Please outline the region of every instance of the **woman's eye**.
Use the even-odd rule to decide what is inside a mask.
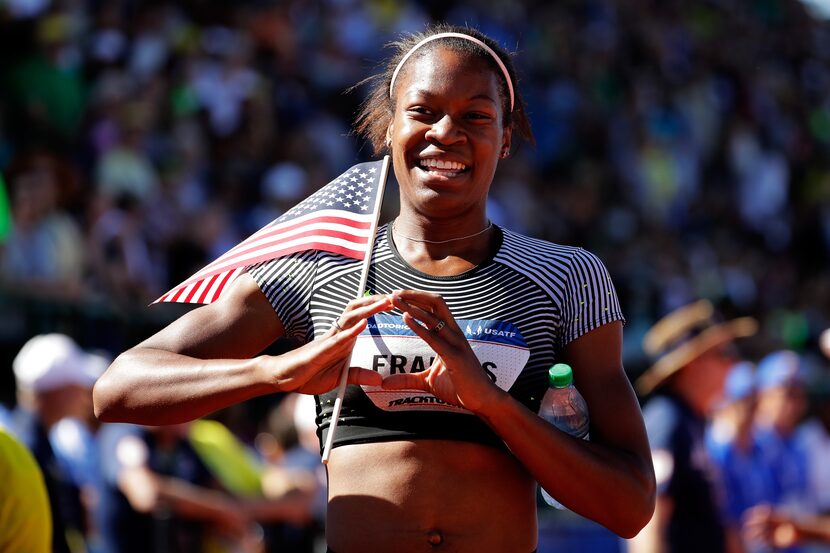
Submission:
[[[478,112],[468,113],[467,118],[473,120],[489,120],[493,118],[490,114]]]

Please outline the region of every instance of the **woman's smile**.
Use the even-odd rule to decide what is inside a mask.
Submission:
[[[453,160],[439,157],[424,157],[419,160],[417,167],[426,174],[425,178],[443,180],[447,181],[458,178],[469,172],[469,168],[468,164]]]

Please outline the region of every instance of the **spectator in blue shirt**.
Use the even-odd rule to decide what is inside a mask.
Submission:
[[[722,515],[725,525],[735,536],[740,535],[743,516],[747,510],[758,505],[773,501],[773,478],[768,468],[763,462],[760,448],[754,433],[754,417],[757,400],[755,368],[754,364],[744,361],[732,365],[726,379],[723,398],[714,412],[706,436],[706,446],[715,468],[722,507]]]
[[[796,512],[808,512],[813,510],[807,483],[807,457],[795,437],[795,433],[807,410],[807,400],[804,385],[804,368],[800,356],[792,351],[777,351],[766,356],[758,364],[759,398],[757,420],[757,434],[762,456],[774,476],[773,502],[780,507]]]

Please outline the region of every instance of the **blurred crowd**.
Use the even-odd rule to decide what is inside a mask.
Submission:
[[[325,505],[325,476],[317,446],[313,396],[286,396],[273,407],[249,445],[243,442],[230,428],[218,420],[201,419],[190,423],[154,427],[123,424],[102,424],[93,416],[91,387],[111,362],[105,353],[84,351],[67,334],[40,334],[27,341],[12,362],[18,398],[15,409],[0,408],[0,434],[7,440],[15,439],[30,452],[41,476],[22,478],[32,471],[0,449],[0,471],[20,486],[0,492],[0,550],[9,553],[255,553],[270,551],[316,552],[324,546],[322,535]],[[40,506],[35,501],[38,489],[45,489]]]
[[[366,90],[346,90],[374,72],[386,53],[383,44],[432,20],[474,25],[514,51],[537,145],[519,145],[497,173],[489,210],[495,222],[523,233],[596,251],[608,265],[627,317],[624,362],[634,380],[650,363],[640,340],[657,317],[697,298],[708,298],[725,316],[752,315],[761,331],[744,345],[746,360],[755,363],[776,349],[794,351],[804,365],[805,404],[798,420],[827,407],[829,364],[819,352],[819,335],[830,323],[830,27],[796,0],[565,0],[561,1],[223,0],[1,0],[0,5],[0,223],[0,360],[8,368],[30,337],[61,330],[85,348],[109,358],[141,338],[177,307],[146,305],[354,163],[375,157],[369,146],[351,134],[350,124]],[[130,498],[129,485],[116,491],[122,506],[154,513],[164,493],[198,511],[154,477],[176,452],[205,464],[210,455],[196,450],[190,429],[119,429],[108,443],[127,443],[124,463],[115,449],[103,457],[119,466],[99,468],[120,486],[117,468],[143,458],[137,482],[156,482],[152,497]],[[223,414],[227,439],[215,438],[236,452],[255,446],[259,459],[249,468],[255,483],[307,489],[315,471],[296,480],[264,477],[269,451],[281,458],[285,449],[289,401],[275,398]],[[253,543],[272,532],[278,515],[252,501],[221,529]],[[10,371],[3,371],[0,400],[9,408],[28,402]],[[85,421],[68,432],[81,436],[98,428],[86,405],[70,417]],[[234,486],[206,467],[190,485]],[[385,219],[396,213],[393,200],[387,200]]]
[[[800,551],[830,551],[830,475],[826,462],[830,449],[830,401],[822,401],[808,417],[809,397],[804,363],[800,356],[791,350],[780,350],[767,355],[756,365],[745,361],[734,364],[728,372],[722,394],[713,411],[705,440],[717,477],[722,516],[728,528],[734,529],[743,546],[730,551],[762,552],[771,550]]]
[[[797,0],[622,2],[607,0],[549,2],[408,2],[325,0],[222,2],[5,0],[0,15],[0,58],[4,93],[0,100],[0,165],[11,211],[3,216],[0,272],[5,290],[60,299],[146,304],[354,163],[374,154],[350,133],[350,124],[365,90],[344,91],[373,72],[386,53],[383,46],[404,30],[417,30],[433,18],[476,25],[514,50],[537,141],[535,148],[523,144],[500,168],[492,195],[492,218],[511,228],[554,241],[585,246],[599,253],[610,267],[627,314],[629,334],[638,338],[656,317],[696,297],[708,297],[727,313],[749,313],[761,319],[766,336],[794,349],[813,348],[819,331],[830,325],[830,290],[827,255],[830,244],[830,103],[830,24],[812,17]],[[627,355],[632,371],[642,368],[637,338]]]

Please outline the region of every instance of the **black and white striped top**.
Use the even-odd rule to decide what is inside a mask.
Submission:
[[[373,293],[390,293],[397,289],[417,289],[441,294],[470,341],[482,347],[474,350],[493,380],[535,413],[547,387],[546,370],[560,359],[564,347],[574,339],[603,324],[623,318],[614,287],[603,263],[593,254],[579,248],[554,244],[495,227],[500,239],[492,256],[476,267],[460,275],[439,277],[425,274],[409,266],[395,248],[388,225],[378,231],[366,289]],[[250,271],[282,321],[287,335],[305,342],[324,333],[356,295],[362,262],[339,255],[317,251],[307,251],[254,266]],[[463,410],[449,407],[419,391],[395,398],[353,385],[348,388],[334,445],[387,440],[423,438],[466,440],[503,447],[502,441],[481,421]],[[426,344],[396,331],[379,336],[381,326],[395,327],[395,311],[373,330],[364,331],[368,348],[365,359],[353,354],[352,364],[383,372],[424,370],[417,359]],[[336,392],[317,397],[318,431],[323,444]],[[384,354],[370,344],[382,338]]]

